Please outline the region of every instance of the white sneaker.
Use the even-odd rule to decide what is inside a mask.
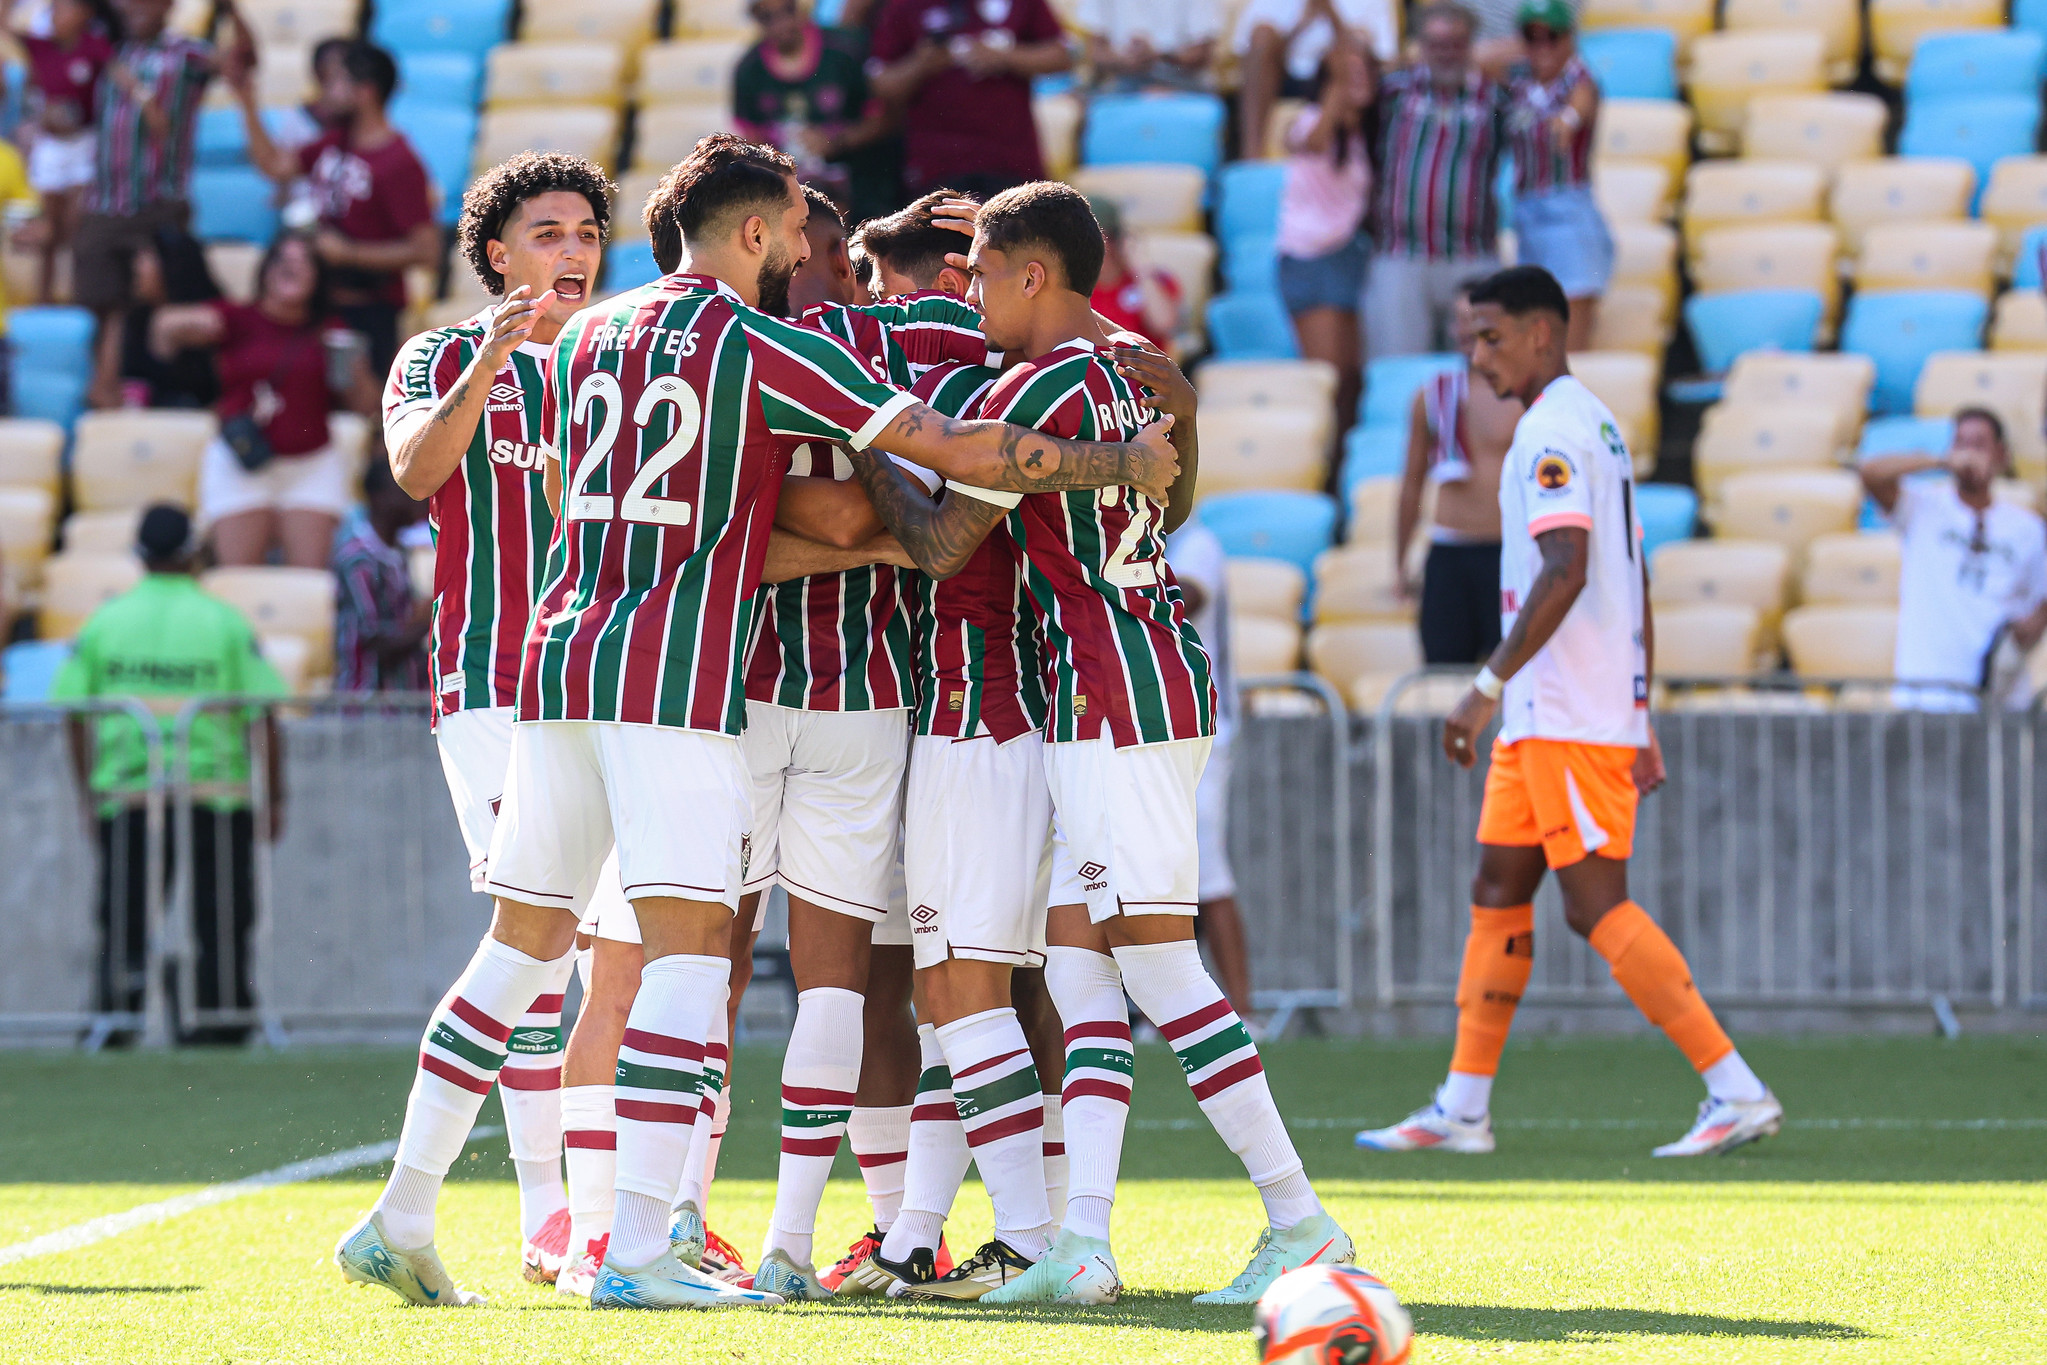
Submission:
[[[1022,1275],[982,1296],[982,1304],[1049,1303],[1084,1305],[1116,1304],[1123,1286],[1108,1242],[1062,1230],[1049,1251]]]
[[[834,1297],[833,1291],[822,1286],[813,1266],[796,1262],[783,1250],[777,1248],[767,1253],[757,1265],[751,1282],[755,1289],[776,1295],[786,1302],[811,1301],[828,1301]]]
[[[361,1285],[375,1284],[388,1288],[408,1302],[420,1306],[475,1306],[487,1303],[485,1296],[456,1288],[432,1244],[416,1250],[401,1250],[389,1244],[380,1215],[373,1211],[346,1233],[337,1246],[333,1257],[349,1282]]]
[[[714,1279],[682,1263],[670,1249],[645,1266],[633,1270],[615,1265],[608,1257],[598,1275],[591,1294],[592,1308],[670,1309],[687,1308],[715,1308],[780,1305],[785,1300],[777,1294],[741,1289]]]
[[[1783,1116],[1782,1104],[1767,1090],[1762,1098],[1755,1101],[1739,1101],[1710,1098],[1700,1104],[1697,1117],[1691,1129],[1677,1141],[1653,1148],[1654,1157],[1683,1157],[1722,1154],[1740,1146],[1779,1133]]]
[[[1315,1264],[1354,1264],[1355,1258],[1354,1244],[1346,1232],[1325,1212],[1306,1219],[1281,1233],[1269,1227],[1261,1233],[1246,1268],[1226,1288],[1195,1296],[1193,1302],[1204,1304],[1256,1304],[1275,1280],[1287,1272]]]
[[[588,1301],[603,1263],[608,1243],[608,1235],[589,1240],[582,1253],[572,1256],[555,1280],[556,1293],[562,1296]]]
[[[692,1268],[700,1268],[706,1245],[706,1225],[696,1204],[691,1201],[686,1201],[672,1209],[669,1240],[678,1260]]]
[[[1491,1153],[1496,1149],[1489,1114],[1475,1121],[1467,1122],[1454,1118],[1433,1101],[1397,1124],[1386,1128],[1362,1131],[1355,1135],[1354,1142],[1358,1148],[1383,1152],[1401,1152],[1431,1150],[1471,1154]]]

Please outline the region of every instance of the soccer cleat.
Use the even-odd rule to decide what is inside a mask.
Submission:
[[[882,1291],[890,1297],[900,1297],[911,1288],[935,1282],[942,1274],[936,1269],[936,1255],[931,1248],[915,1247],[907,1258],[900,1262],[889,1261],[877,1249],[860,1271],[864,1278],[877,1274],[888,1277],[888,1282]]]
[[[1489,1116],[1469,1122],[1456,1119],[1432,1102],[1394,1126],[1356,1133],[1354,1140],[1356,1147],[1383,1152],[1400,1152],[1430,1150],[1472,1154],[1491,1153],[1496,1149]]]
[[[526,1240],[521,1251],[525,1279],[531,1283],[554,1284],[568,1260],[568,1244],[572,1217],[567,1209],[563,1208],[550,1215],[533,1238]]]
[[[597,1276],[590,1299],[593,1308],[666,1309],[771,1306],[785,1302],[778,1294],[743,1289],[718,1281],[681,1262],[671,1249],[644,1267],[631,1270],[606,1261]]]
[[[1697,1117],[1691,1129],[1677,1141],[1653,1148],[1654,1157],[1683,1157],[1723,1154],[1745,1144],[1775,1135],[1780,1131],[1783,1115],[1782,1104],[1768,1090],[1759,1101],[1740,1101],[1710,1098],[1700,1104]]]
[[[601,1269],[608,1244],[608,1234],[590,1240],[582,1253],[564,1266],[555,1282],[556,1293],[562,1296],[589,1300],[596,1279]]]
[[[1193,1302],[1204,1304],[1256,1304],[1274,1281],[1287,1272],[1315,1264],[1352,1264],[1356,1255],[1351,1238],[1325,1212],[1306,1219],[1283,1232],[1268,1227],[1260,1235],[1246,1269],[1226,1288],[1195,1296]]]
[[[821,1284],[815,1268],[808,1264],[795,1262],[787,1253],[778,1248],[767,1253],[757,1266],[752,1279],[753,1289],[772,1294],[787,1302],[811,1301],[816,1302],[827,1301],[834,1297],[833,1291]]]
[[[872,1288],[862,1281],[849,1286],[847,1281],[882,1247],[883,1235],[877,1227],[855,1240],[839,1260],[819,1277],[819,1282],[835,1294],[845,1292],[857,1295],[885,1292],[886,1284]]]
[[[1078,1305],[1115,1304],[1123,1286],[1108,1242],[1062,1231],[1048,1252],[1024,1274],[982,1296],[982,1304],[1047,1303]]]
[[[342,1237],[333,1256],[348,1281],[360,1285],[383,1285],[411,1304],[422,1306],[477,1306],[487,1303],[485,1296],[456,1288],[432,1244],[415,1250],[401,1250],[389,1245],[380,1215],[373,1211]]]
[[[997,1238],[982,1245],[975,1254],[949,1273],[926,1282],[907,1283],[899,1290],[891,1290],[891,1296],[911,1301],[928,1302],[974,1302],[1029,1270],[1034,1263]],[[924,1254],[921,1247],[912,1259]]]
[[[706,1225],[705,1234],[705,1249],[698,1268],[707,1274],[726,1283],[741,1284],[750,1280],[742,1255],[732,1244]]]
[[[669,1240],[678,1260],[693,1268],[700,1268],[706,1245],[706,1224],[694,1202],[686,1201],[673,1209],[669,1231]]]

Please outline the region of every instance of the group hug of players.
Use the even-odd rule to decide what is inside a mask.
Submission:
[[[495,1082],[519,1179],[526,1275],[604,1308],[751,1306],[863,1293],[931,1301],[1113,1303],[1121,1291],[1109,1231],[1134,1067],[1127,997],[1173,1046],[1199,1105],[1262,1196],[1266,1223],[1244,1272],[1202,1301],[1251,1304],[1285,1270],[1353,1259],[1352,1240],[1321,1207],[1268,1088],[1255,1044],[1197,953],[1196,794],[1218,713],[1209,663],[1164,557],[1165,536],[1191,512],[1197,460],[1192,386],[1157,350],[1106,332],[1088,304],[1104,245],[1086,199],[1059,183],[1026,184],[978,206],[932,195],[852,238],[781,153],[724,134],[706,139],[653,190],[643,211],[662,278],[593,308],[613,189],[598,168],[566,154],[522,154],[478,179],[465,197],[460,244],[498,305],[407,344],[386,389],[385,442],[398,484],[430,502],[437,554],[431,665],[437,738],[478,887],[496,900],[492,927],[429,1021],[390,1182],[335,1251],[344,1274],[422,1305],[469,1304],[433,1248],[438,1191]],[[782,1135],[774,1214],[753,1273],[705,1220],[728,1108],[729,1041],[771,884],[786,888],[797,1011],[780,1078]],[[822,1274],[814,1256],[815,1219],[834,1156],[849,1137],[873,1208],[874,1228]],[[955,1264],[942,1228],[971,1160],[993,1204],[994,1236]],[[562,993],[580,967],[586,997],[564,1048]],[[797,272],[821,304],[786,317]]]

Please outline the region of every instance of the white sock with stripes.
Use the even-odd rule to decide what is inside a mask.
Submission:
[[[1047,949],[1046,984],[1065,1028],[1066,1061],[1061,1107],[1069,1174],[1063,1226],[1074,1233],[1104,1241],[1110,1238],[1110,1221],[1130,1103],[1134,1056],[1121,973],[1114,958],[1082,948],[1055,946]]]
[[[1036,1259],[1050,1246],[1051,1225],[1043,1161],[1043,1099],[1029,1046],[1013,1007],[978,1013],[938,1028],[936,1035],[952,1074],[955,1105],[994,1209],[995,1234],[1020,1254]]]
[[[854,1108],[848,1126],[849,1142],[858,1162],[874,1218],[874,1226],[885,1234],[894,1225],[903,1205],[905,1176],[913,1106]]]
[[[563,1046],[561,1015],[567,981],[575,969],[575,951],[554,962],[554,975],[518,1022],[509,1040],[506,1061],[498,1076],[499,1096],[520,1190],[520,1215],[523,1238],[533,1240],[551,1217],[568,1207],[561,1169],[563,1149],[563,1120],[561,1110],[561,1074]]]
[[[722,1002],[715,1019],[713,1034],[706,1047],[703,1090],[698,1119],[692,1130],[691,1144],[685,1161],[684,1175],[674,1199],[674,1207],[679,1208],[686,1202],[695,1204],[700,1214],[706,1210],[715,1131],[722,1131],[717,1118],[729,1067],[728,1025]]]
[[[615,1092],[618,1137],[617,1192],[609,1264],[630,1268],[643,1267],[666,1252],[670,1202],[680,1184],[693,1127],[699,1115],[706,1044],[728,983],[730,963],[725,957],[676,954],[660,958],[645,966],[620,1049]]]
[[[1255,1045],[1202,963],[1194,940],[1114,948],[1114,955],[1131,996],[1175,1050],[1197,1102],[1224,1143],[1244,1162],[1249,1177],[1262,1195],[1271,1227],[1281,1231],[1322,1210],[1271,1095]]]
[[[782,1069],[782,1132],[775,1204],[762,1255],[779,1248],[796,1264],[810,1265],[817,1210],[854,1103],[864,1039],[862,994],[839,988],[815,988],[799,992],[797,1012]]]
[[[883,1257],[899,1264],[917,1247],[937,1249],[944,1225],[972,1158],[953,1098],[951,1076],[931,1023],[918,1026],[921,1063],[916,1099],[911,1112],[902,1211],[884,1239]]]
[[[484,1100],[503,1065],[514,1024],[544,988],[559,964],[535,959],[486,935],[470,962],[432,1015],[421,1045],[419,1065],[408,1101],[393,1174],[376,1206],[388,1236],[399,1249],[415,1250],[433,1241],[435,1200],[442,1180],[460,1154]]]
[[[610,1235],[614,1205],[616,1173],[616,1123],[612,1085],[566,1087],[560,1092],[567,1174],[567,1199],[572,1221],[569,1247],[572,1260],[590,1249],[591,1243]]]
[[[1047,1188],[1048,1211],[1055,1226],[1063,1223],[1069,1175],[1069,1162],[1065,1148],[1062,1100],[1059,1093],[1045,1093],[1043,1097],[1043,1149]]]

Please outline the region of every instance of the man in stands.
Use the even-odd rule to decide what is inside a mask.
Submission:
[[[860,55],[847,47],[844,32],[828,31],[813,20],[801,0],[755,0],[748,11],[759,26],[760,41],[742,56],[732,74],[735,128],[753,141],[776,146],[796,160],[803,180],[847,207],[856,220],[888,212],[900,199],[900,139],[891,136],[888,106],[873,92]]]
[[[373,453],[361,482],[365,514],[335,549],[333,568],[337,583],[334,692],[428,691],[427,658],[421,648],[432,624],[432,599],[416,599],[401,534],[426,516],[426,506],[398,486],[380,449]]]
[[[1554,871],[1563,894],[1565,919],[1608,963],[1616,981],[1646,1017],[1668,1035],[1704,1080],[1708,1093],[1689,1132],[1654,1155],[1691,1156],[1723,1152],[1778,1132],[1783,1108],[1744,1061],[1695,986],[1682,953],[1628,893],[1627,872],[1639,795],[1662,785],[1664,765],[1648,720],[1653,631],[1633,509],[1631,460],[1610,410],[1569,373],[1566,359],[1567,299],[1553,275],[1531,265],[1503,271],[1473,286],[1474,373],[1502,396],[1515,395],[1526,407],[1503,471],[1501,601],[1505,638],[1444,724],[1443,750],[1461,768],[1475,765],[1479,739],[1498,710],[1501,715],[1479,819],[1480,866],[1473,883],[1473,919],[1458,990],[1459,1024],[1449,1076],[1433,1101],[1393,1127],[1357,1134],[1357,1145],[1378,1151],[1490,1152],[1495,1148],[1488,1105],[1493,1078],[1533,963],[1533,897],[1547,872]]]

